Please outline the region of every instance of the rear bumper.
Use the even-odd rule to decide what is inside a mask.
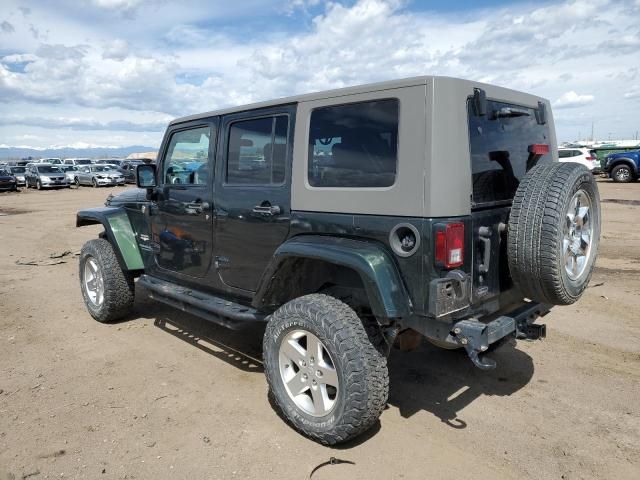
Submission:
[[[513,337],[523,339],[537,339],[546,337],[546,327],[541,324],[534,324],[536,319],[547,314],[550,310],[550,305],[530,302],[496,318],[489,322],[485,323],[472,319],[463,320],[454,324],[446,340],[447,342],[464,347],[473,363],[481,369],[495,368],[496,364],[491,360],[481,358],[480,355],[487,351],[491,345],[507,337]]]

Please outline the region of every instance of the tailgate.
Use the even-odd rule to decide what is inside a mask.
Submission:
[[[509,274],[506,247],[508,219],[511,203],[520,182],[528,170],[538,163],[550,162],[554,159],[550,148],[554,148],[548,122],[533,108],[490,99],[486,100],[484,111],[478,110],[471,98],[468,103],[469,139],[472,174],[472,195],[471,204],[473,236],[473,265],[472,304],[485,301],[510,289],[512,284]]]

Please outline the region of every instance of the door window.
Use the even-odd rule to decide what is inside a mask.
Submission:
[[[282,115],[241,121],[232,123],[229,129],[226,170],[226,184],[233,185],[279,185],[284,183],[287,151],[288,117]]]
[[[163,169],[164,184],[195,185],[205,185],[209,183],[211,166],[209,160],[210,127],[200,127],[176,132],[171,137],[165,158]]]

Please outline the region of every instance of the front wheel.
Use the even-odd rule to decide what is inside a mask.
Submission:
[[[37,180],[36,183],[36,189],[38,190],[42,190],[42,185],[40,180]]]
[[[79,274],[82,294],[86,306],[93,318],[100,322],[108,322],[121,318],[130,312],[133,306],[135,286],[133,276],[128,272],[122,271],[112,246],[106,239],[95,239],[86,242],[81,251],[79,266]]]
[[[339,300],[323,294],[311,294],[293,300],[284,305],[271,316],[264,335],[263,348],[265,371],[270,390],[276,405],[291,424],[303,434],[321,443],[330,445],[344,442],[359,435],[373,426],[386,406],[389,384],[386,357],[374,346],[361,320],[351,308]]]
[[[92,184],[94,188],[97,188],[98,186],[98,184],[95,178],[93,179],[92,180]]]
[[[630,183],[633,179],[633,174],[630,167],[624,163],[613,168],[611,172],[611,176],[614,182],[621,183]]]

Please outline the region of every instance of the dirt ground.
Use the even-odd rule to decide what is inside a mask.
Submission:
[[[586,295],[574,306],[554,309],[543,321],[549,326],[547,340],[506,345],[493,354],[499,368],[486,373],[474,368],[461,351],[441,351],[425,343],[410,354],[394,350],[390,359],[391,390],[389,404],[377,428],[351,444],[332,449],[310,442],[287,426],[270,407],[260,357],[261,330],[234,333],[148,300],[138,287],[135,313],[120,323],[105,326],[92,320],[81,301],[76,253],[85,241],[95,237],[100,227],[74,228],[75,213],[78,208],[101,205],[110,188],[0,194],[0,480],[28,478],[153,479],[306,479],[315,466],[334,457],[354,463],[325,466],[312,479],[445,479],[452,478],[609,479],[640,479],[640,221],[640,183],[621,185],[599,181],[603,207],[603,231],[597,266]]]

